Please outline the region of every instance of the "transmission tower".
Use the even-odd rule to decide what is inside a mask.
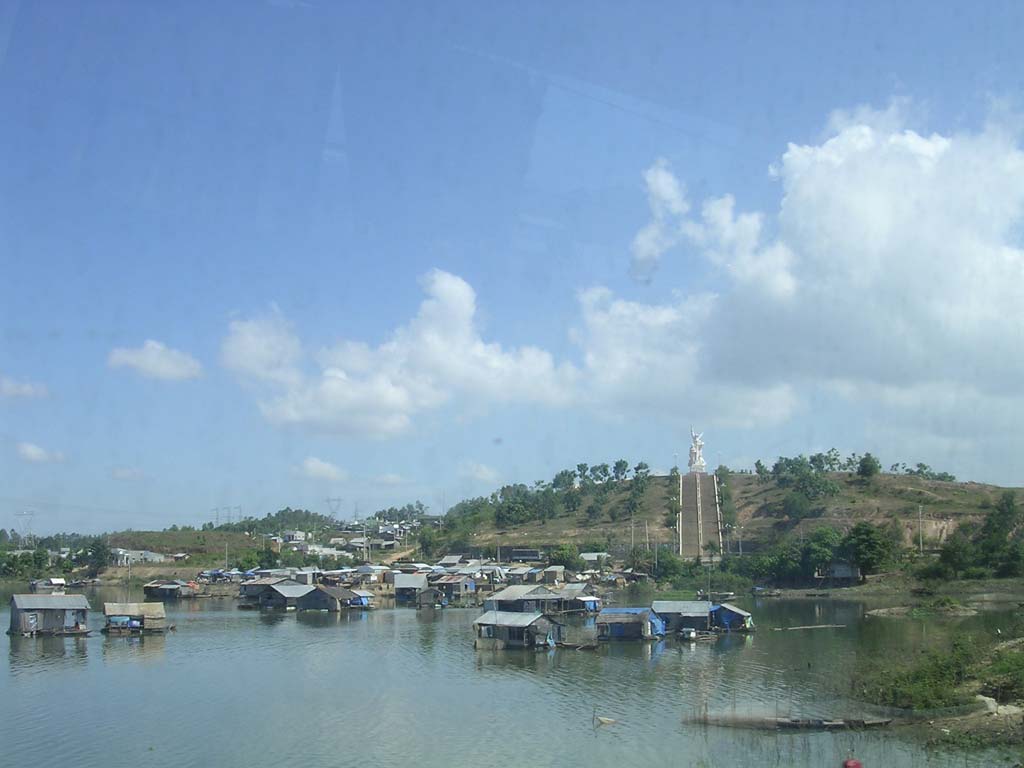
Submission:
[[[33,548],[32,543],[34,538],[33,533],[33,519],[36,514],[34,510],[15,512],[15,517],[19,518],[19,532],[23,541],[29,548]]]

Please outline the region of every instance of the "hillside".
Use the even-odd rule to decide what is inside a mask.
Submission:
[[[889,525],[898,524],[908,545],[918,543],[918,504],[921,508],[921,526],[926,547],[941,542],[961,521],[981,519],[1005,488],[970,482],[947,482],[910,475],[879,474],[867,482],[848,472],[822,473],[837,486],[837,493],[813,501],[807,518],[792,520],[783,509],[783,501],[791,491],[773,479],[761,480],[756,474],[730,473],[724,486],[733,503],[723,500],[725,522],[734,522],[739,531],[725,532],[726,550],[738,548],[737,538],[742,536],[744,551],[756,551],[784,532],[806,533],[825,524],[844,531],[860,521]],[[452,542],[477,547],[545,547],[570,542],[582,549],[626,549],[633,543],[669,544],[676,541],[672,500],[677,496],[677,482],[666,476],[650,476],[632,517],[623,511],[630,496],[631,479],[619,482],[607,495],[598,518],[585,512],[593,502],[594,489],[580,489],[579,510],[572,515],[558,508],[554,517],[511,525],[496,526],[493,515],[478,514],[460,530],[449,534]],[[713,500],[703,499],[705,516],[714,509]],[[688,506],[684,499],[684,516]]]

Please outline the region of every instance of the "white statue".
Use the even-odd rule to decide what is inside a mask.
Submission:
[[[695,433],[691,426],[691,445],[689,455],[689,468],[691,472],[697,472],[701,473],[706,472],[706,463],[702,454],[702,450],[704,443],[702,439],[703,433]]]

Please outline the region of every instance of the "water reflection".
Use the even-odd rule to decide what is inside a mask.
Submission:
[[[163,635],[144,635],[146,636],[104,637],[102,652],[104,661],[113,663],[158,662],[164,658],[168,638]]]
[[[69,664],[86,664],[88,649],[88,637],[56,637],[52,636],[34,637],[23,637],[19,635],[9,636],[9,658],[11,670],[15,673],[26,670],[37,670],[45,668],[64,668]]]

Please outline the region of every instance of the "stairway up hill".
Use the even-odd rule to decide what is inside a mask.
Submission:
[[[688,558],[706,557],[709,553],[703,548],[710,542],[714,542],[721,552],[722,538],[720,509],[717,500],[714,474],[690,473],[682,477],[682,557]]]

